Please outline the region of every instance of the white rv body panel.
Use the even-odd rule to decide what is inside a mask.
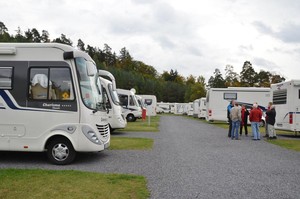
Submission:
[[[117,93],[118,93],[120,99],[120,103],[122,107],[122,113],[128,122],[129,121],[134,121],[137,119],[142,117],[142,107],[140,107],[135,94],[130,90],[121,89],[117,89]]]
[[[244,104],[248,107],[252,107],[253,103],[257,102],[260,108],[265,111],[267,106],[271,99],[270,94],[270,88],[243,87],[230,87],[226,88],[211,88],[207,91],[206,102],[206,121],[213,121],[215,120],[220,121],[227,121],[227,107],[232,99],[233,100],[237,101],[240,105]]]
[[[200,113],[200,99],[197,99],[193,101],[193,117],[198,117],[198,116]]]
[[[138,95],[141,96],[143,103],[146,107],[146,116],[156,116],[157,100],[156,96],[154,95]]]
[[[66,45],[53,43],[0,43],[0,115],[2,116],[0,122],[0,150],[13,151],[47,151],[47,147],[50,142],[54,142],[53,139],[58,140],[68,140],[76,152],[87,152],[100,151],[109,146],[110,140],[110,135],[108,127],[106,111],[96,108],[101,97],[98,91],[95,79],[97,71],[93,60],[85,53]],[[65,160],[59,160],[56,164],[65,164]],[[87,79],[79,80],[84,74]]]
[[[174,114],[186,114],[187,112],[187,106],[186,105],[188,104],[184,103],[175,103],[174,106]]]
[[[300,131],[300,80],[293,80],[285,82],[274,84],[271,85],[271,93],[272,101],[275,106],[276,113],[276,117],[275,128],[277,129],[293,131],[298,132]]]
[[[108,122],[112,130],[113,129],[122,129],[126,127],[127,123],[126,119],[125,118],[122,113],[122,108],[120,104],[119,105],[120,102],[116,90],[113,90],[112,81],[110,81],[102,77],[99,77],[104,88],[108,99],[108,105],[109,109],[108,116]]]
[[[200,104],[199,107],[199,111],[198,118],[203,119],[205,119],[207,115],[206,108],[206,98],[202,97],[204,98],[200,98],[199,103]]]
[[[171,104],[167,102],[157,102],[157,113],[171,113]]]
[[[194,109],[193,104],[193,102],[189,102],[188,104],[187,102],[187,115],[189,116],[193,116]]]

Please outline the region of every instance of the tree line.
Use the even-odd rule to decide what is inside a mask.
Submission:
[[[128,89],[135,88],[138,94],[156,95],[158,101],[171,102],[189,102],[201,97],[205,97],[206,93],[206,87],[214,87],[225,88],[231,86],[239,86],[248,87],[252,86],[265,87],[269,87],[271,83],[276,83],[286,80],[279,75],[273,74],[267,71],[256,72],[249,61],[245,61],[240,75],[234,71],[233,66],[227,65],[225,69],[226,74],[224,79],[222,74],[217,67],[206,85],[205,79],[202,75],[196,76],[191,75],[187,77],[180,75],[177,70],[164,71],[161,75],[154,67],[143,62],[135,59],[131,56],[128,50],[124,46],[117,55],[108,44],[104,44],[103,49],[89,45],[87,45],[79,38],[75,46],[79,49],[88,53],[95,62],[99,69],[108,70],[115,76],[116,82],[118,88]],[[0,42],[25,42],[46,43],[53,42],[66,44],[74,47],[73,41],[64,34],[62,34],[57,38],[51,40],[50,35],[47,30],[42,30],[41,34],[36,28],[34,28],[23,31],[18,27],[15,34],[9,34],[7,29],[4,23],[0,21]]]

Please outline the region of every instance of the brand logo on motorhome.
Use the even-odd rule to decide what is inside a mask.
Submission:
[[[278,84],[277,86],[277,90],[280,90],[283,85],[284,84]]]
[[[48,103],[43,103],[43,107],[52,107],[52,109],[60,109],[60,104]]]

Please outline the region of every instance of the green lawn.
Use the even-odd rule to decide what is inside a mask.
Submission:
[[[111,143],[109,149],[114,150],[147,150],[152,149],[153,145],[153,139],[147,138],[135,138],[111,136]]]
[[[149,121],[149,117],[146,118],[146,120],[139,119],[134,122],[127,122],[127,124],[126,128],[122,129],[119,129],[115,131],[118,132],[157,132],[159,131],[158,126],[159,128],[160,116],[151,116],[150,119],[150,124]]]
[[[300,140],[296,140],[284,139],[278,139],[274,140],[267,140],[268,143],[269,141],[269,143],[277,145],[287,149],[296,151],[300,151]]]
[[[146,186],[146,180],[143,176],[119,174],[105,174],[97,173],[66,170],[55,171],[51,170],[41,170],[5,169],[0,171],[0,199],[24,199],[28,198],[33,199],[37,198],[50,199],[56,198],[59,199],[75,199],[90,198],[117,199],[121,198],[136,199],[141,199],[148,198],[150,194]]]

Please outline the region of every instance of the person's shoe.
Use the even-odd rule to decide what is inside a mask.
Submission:
[[[267,133],[264,137],[263,135],[264,138],[268,138],[269,136]]]
[[[273,139],[277,139],[277,136],[274,136]]]
[[[257,139],[253,139],[251,140],[257,141]]]

